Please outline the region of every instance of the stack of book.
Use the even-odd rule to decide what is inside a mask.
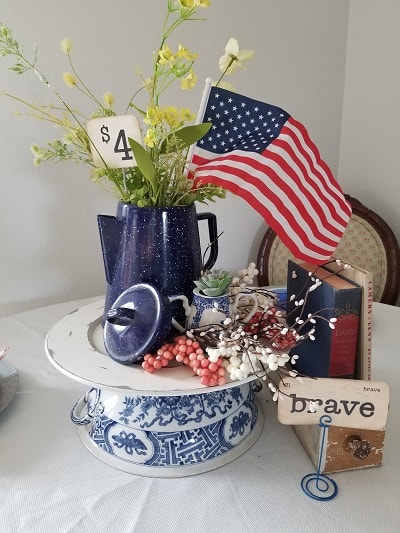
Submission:
[[[314,340],[306,340],[291,352],[300,355],[296,366],[298,371],[313,377],[347,377],[371,381],[372,320],[373,282],[372,273],[352,264],[347,269],[333,260],[322,267],[293,261],[288,262],[288,290],[287,317],[288,323],[293,324],[300,313],[301,306],[296,307],[295,302],[305,295],[312,282],[309,272],[313,273],[312,277],[320,279],[323,283],[308,295],[302,313],[306,318],[309,313],[318,313],[324,309],[323,315],[325,319],[337,318],[335,330],[331,330],[325,321],[317,320]],[[297,425],[292,427],[315,466],[320,468],[324,473],[378,466],[382,465],[385,434],[385,430],[368,430],[356,428],[329,427],[324,438],[322,428],[317,425]],[[296,296],[295,300],[289,301],[292,294]],[[293,277],[293,272],[297,272],[297,277]]]
[[[357,349],[362,297],[362,289],[360,285],[343,277],[333,271],[307,263],[299,263],[289,260],[288,265],[288,271],[287,290],[288,298],[286,310],[288,324],[295,327],[300,334],[307,337],[292,351],[299,356],[296,366],[299,372],[311,377],[330,377],[353,378],[355,373]],[[322,283],[313,290],[310,290],[317,281]],[[309,331],[315,329],[315,333],[309,336]],[[305,302],[299,305],[301,301]]]

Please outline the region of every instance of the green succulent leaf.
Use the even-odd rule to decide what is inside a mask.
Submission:
[[[198,280],[194,282],[196,286],[200,292],[208,296],[218,296],[222,295],[226,293],[232,281],[232,276],[228,272],[221,270],[214,270],[216,271],[206,273]]]
[[[207,288],[202,291],[206,296],[215,297],[220,296],[224,294],[219,288]]]
[[[228,288],[229,287],[231,282],[231,278],[228,279],[219,281],[221,282],[219,284],[219,289],[223,292],[225,292]]]

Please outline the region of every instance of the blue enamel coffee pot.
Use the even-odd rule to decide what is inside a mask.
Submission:
[[[121,294],[138,283],[151,283],[166,297],[173,297],[177,295],[185,295],[191,303],[193,293],[194,281],[200,277],[201,271],[211,269],[218,257],[217,225],[216,216],[209,212],[197,214],[195,205],[176,207],[140,207],[119,202],[116,216],[98,215],[98,221],[107,285],[103,322],[106,320],[107,314]],[[198,223],[202,220],[208,220],[209,249],[208,258],[203,266]],[[185,319],[181,304],[172,301],[172,317],[182,324]]]

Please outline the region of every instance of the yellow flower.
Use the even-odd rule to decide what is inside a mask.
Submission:
[[[184,58],[190,61],[192,61],[198,58],[198,55],[189,51],[187,48],[180,44],[179,43],[179,48],[178,50],[177,57]]]
[[[63,80],[66,85],[70,87],[72,87],[76,86],[76,80],[74,76],[70,73],[68,72],[64,72],[63,75]]]
[[[195,116],[191,111],[189,108],[181,108],[179,112],[180,116],[182,121],[187,122],[194,120]]]
[[[163,49],[160,49],[158,53],[159,57],[159,63],[164,64],[172,61],[176,58],[175,57],[168,45],[164,44],[162,48]]]
[[[63,52],[68,54],[69,53],[72,51],[72,42],[70,39],[66,38],[63,38],[61,42],[61,48]]]
[[[151,92],[154,87],[154,77],[149,77],[144,80],[145,89],[146,88],[148,92]]]
[[[113,106],[114,102],[114,97],[112,93],[110,92],[106,92],[103,96],[103,100],[106,106],[111,107]]]
[[[181,9],[191,9],[195,7],[200,7],[205,8],[209,7],[210,3],[210,0],[178,0],[178,2],[181,7]]]
[[[67,55],[67,72],[61,71],[63,82],[89,99],[96,109],[82,113],[74,106],[70,106],[36,66],[36,51],[33,63],[23,55],[11,31],[0,22],[0,55],[13,55],[16,63],[12,69],[19,74],[31,69],[56,98],[59,103],[46,105],[32,103],[16,98],[28,107],[28,115],[44,119],[64,130],[60,138],[50,142],[43,149],[34,144],[32,148],[35,165],[50,160],[56,161],[73,160],[93,165],[91,177],[97,182],[108,180],[115,188],[120,200],[140,206],[160,206],[189,205],[198,200],[202,202],[224,196],[223,188],[217,186],[197,184],[192,188],[193,180],[188,180],[185,174],[189,144],[201,137],[204,132],[203,125],[188,126],[195,121],[195,115],[186,107],[165,106],[161,96],[169,90],[172,83],[178,85],[178,78],[182,90],[190,90],[196,85],[197,77],[193,69],[198,55],[181,44],[179,38],[169,41],[171,34],[186,22],[203,20],[198,11],[211,5],[210,0],[159,0],[166,8],[159,48],[154,49],[151,59],[152,69],[148,75],[141,69],[134,70],[141,83],[127,103],[127,111],[132,108],[142,119],[140,138],[148,157],[141,157],[142,152],[134,145],[137,168],[121,169],[97,166],[95,154],[84,124],[83,116],[88,115],[91,119],[115,116],[115,101],[113,93],[107,92],[99,96],[92,91],[76,68],[73,59],[74,45],[68,37],[60,40],[61,51]],[[254,52],[240,52],[236,40],[232,38],[226,48],[225,63],[229,72]],[[143,186],[138,186],[140,173],[143,180]],[[147,97],[147,103],[141,103],[141,96]],[[224,78],[224,71],[216,85]]]
[[[189,74],[184,78],[181,79],[181,88],[184,90],[188,90],[192,89],[195,85],[197,81],[197,77],[193,70],[190,70]]]
[[[171,128],[175,128],[179,126],[179,115],[178,110],[176,107],[172,106],[166,106],[164,110],[164,116],[165,120],[167,123]]]
[[[155,146],[157,139],[156,131],[149,128],[143,140],[145,145],[149,147],[149,148],[153,148]]]
[[[193,8],[196,4],[198,0],[178,0],[179,4],[180,4],[181,8],[187,9],[189,8]]]
[[[34,156],[34,158],[33,162],[34,166],[38,166],[38,165],[46,160],[44,156],[44,152],[43,151],[38,145],[34,144],[30,146],[30,149]]]
[[[246,60],[251,58],[254,54],[254,50],[244,50],[240,51],[238,43],[235,38],[230,38],[225,48],[225,55],[221,56],[219,63],[219,67],[220,71],[227,74],[231,74],[235,71],[238,66],[241,66],[242,62]]]
[[[151,126],[155,126],[158,124],[162,123],[164,119],[164,113],[160,107],[156,106],[152,106],[147,109],[147,114],[145,119],[144,120],[145,123],[150,125]]]

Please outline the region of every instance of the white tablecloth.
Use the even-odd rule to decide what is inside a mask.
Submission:
[[[290,427],[279,424],[276,418],[276,404],[272,403],[266,391],[260,394],[265,408],[265,425],[261,436],[249,451],[228,465],[200,475],[168,479],[147,478],[125,473],[106,465],[88,452],[79,439],[76,428],[70,420],[70,408],[86,390],[85,386],[69,379],[54,368],[47,360],[44,348],[45,336],[52,325],[68,313],[90,301],[69,302],[0,319],[0,344],[10,345],[8,359],[19,371],[19,389],[12,402],[0,415],[0,533],[61,533],[65,532],[90,533],[201,533],[226,532],[234,533],[297,532],[400,532],[400,435],[397,408],[400,403],[400,365],[399,348],[400,308],[375,303],[373,310],[373,380],[388,382],[391,388],[391,405],[387,427],[383,466],[329,475],[338,483],[339,493],[335,499],[325,502],[313,500],[303,493],[300,484],[302,477],[315,469]]]

